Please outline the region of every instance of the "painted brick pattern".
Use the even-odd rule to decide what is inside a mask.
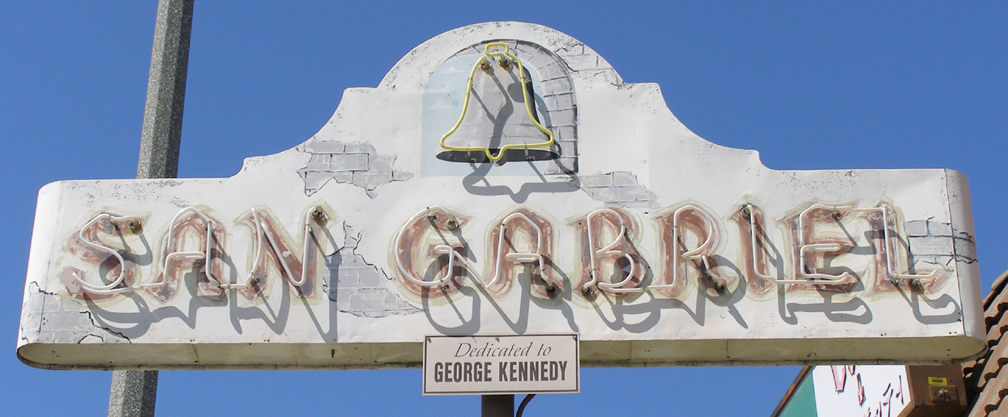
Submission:
[[[130,343],[129,339],[120,333],[108,328],[79,302],[62,298],[53,294],[38,290],[37,287],[31,287],[28,302],[43,306],[32,311],[39,311],[22,322],[22,327],[28,326],[37,327],[37,332],[41,335],[38,341],[46,343]]]
[[[647,209],[657,208],[656,195],[645,188],[637,182],[636,176],[629,172],[613,172],[579,176],[580,188],[591,196],[595,200],[621,207]]]
[[[529,67],[535,69],[539,77],[539,89],[537,93],[541,98],[546,110],[543,110],[545,126],[553,132],[559,158],[547,167],[545,174],[561,174],[577,172],[577,107],[573,84],[567,66],[553,53],[536,44],[521,42],[517,42],[514,46],[515,54]]]
[[[955,261],[971,263],[976,261],[976,249],[973,237],[964,232],[956,230],[948,222],[938,222],[933,219],[908,221],[903,224],[907,234],[907,240],[914,263],[921,262],[946,266]]]
[[[311,157],[305,167],[297,171],[305,183],[305,195],[312,195],[329,181],[334,180],[338,183],[348,183],[365,189],[369,197],[374,198],[378,186],[394,181],[399,181],[411,178],[412,173],[393,169],[395,156],[378,154],[371,144],[362,142],[345,143],[334,141],[327,142],[312,140],[304,144],[302,151],[310,153]]]
[[[560,47],[555,50],[557,56],[564,61],[571,71],[579,72],[591,78],[602,79],[607,79],[614,84],[622,84],[622,81],[610,64],[598,54],[589,47],[579,42]]]
[[[332,282],[332,276],[336,275],[336,284],[328,288],[329,299],[335,303],[339,311],[363,317],[383,317],[392,315],[417,313],[421,311],[404,301],[398,294],[389,290],[390,278],[376,266],[367,262],[362,256],[354,253],[361,236],[353,232],[352,228],[344,224],[344,229],[346,233],[345,246],[329,257],[327,282]]]
[[[565,64],[556,53],[536,44],[518,41],[507,41],[509,47],[527,69],[535,71],[539,78],[536,94],[541,100],[536,102],[537,108],[543,115],[542,124],[553,133],[556,144],[554,148],[558,155],[557,159],[548,164],[545,170],[545,174],[569,174],[576,173],[578,169],[577,126],[578,116],[575,92],[569,70],[569,64]],[[483,43],[473,45],[455,54],[457,56],[483,53]]]

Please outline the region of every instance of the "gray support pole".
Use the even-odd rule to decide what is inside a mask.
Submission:
[[[128,370],[113,371],[109,401],[108,417],[153,417],[155,408],[157,387],[158,371]]]
[[[159,0],[157,14],[143,125],[137,174],[137,178],[175,178],[177,173],[191,29],[193,14],[193,0]]]
[[[481,395],[481,417],[514,417],[514,395]]]
[[[186,80],[194,0],[159,0],[156,21],[137,172],[137,179],[156,178],[173,178],[177,176]],[[109,402],[108,417],[153,417],[155,412],[158,371],[125,370],[113,372]]]

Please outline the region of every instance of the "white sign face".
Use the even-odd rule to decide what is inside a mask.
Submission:
[[[816,407],[818,417],[875,416],[897,416],[910,406],[910,395],[906,367],[902,365],[874,365],[870,366],[840,365],[816,366],[812,371]]]
[[[423,385],[423,395],[467,394],[471,395],[537,393],[579,393],[579,367],[578,338],[576,334],[559,335],[487,336],[428,336],[424,344]]]
[[[601,56],[573,38],[545,27],[519,23],[487,23],[451,31],[423,43],[397,63],[377,88],[347,89],[333,118],[305,143],[279,154],[249,159],[237,176],[215,179],[64,181],[40,189],[18,340],[18,357],[34,366],[64,368],[322,368],[420,366],[426,335],[579,334],[584,365],[759,364],[859,362],[950,362],[976,355],[985,344],[967,179],[950,170],[773,171],[760,164],[757,152],[720,147],[694,135],[671,114],[655,84],[626,84]]]

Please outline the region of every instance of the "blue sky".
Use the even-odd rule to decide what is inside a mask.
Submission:
[[[756,4],[620,4],[613,2],[470,2],[439,4],[307,2],[284,6],[263,2],[196,2],[179,172],[180,177],[227,177],[236,173],[245,157],[275,153],[296,146],[317,131],[335,110],[345,87],[374,87],[402,56],[427,39],[459,26],[491,20],[518,20],[548,25],[584,42],[609,61],[626,82],[658,82],[673,113],[690,129],[713,143],[759,151],[764,164],[775,169],[857,169],[950,168],[969,177],[983,290],[1008,266],[1008,140],[1008,3],[918,3],[903,7],[856,1],[830,5],[780,2]],[[0,291],[0,341],[6,340],[10,349],[0,357],[0,415],[101,415],[106,411],[111,372],[35,370],[17,361],[14,350],[36,195],[40,186],[56,180],[135,177],[156,1],[56,3],[14,0],[0,3],[0,177],[6,201],[0,208],[5,223],[0,262],[6,268]],[[371,371],[167,371],[160,374],[157,415],[379,415],[402,414],[474,415],[479,409],[479,397],[420,397],[420,370]],[[626,415],[640,413],[768,416],[797,372],[797,367],[700,367],[688,368],[583,369],[582,394],[538,396],[525,415]]]

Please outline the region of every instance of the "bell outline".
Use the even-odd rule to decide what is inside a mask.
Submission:
[[[468,78],[465,97],[460,117],[451,130],[444,134],[440,141],[440,147],[452,151],[470,152],[483,151],[491,162],[497,162],[502,158],[506,150],[519,148],[535,148],[548,147],[554,145],[554,135],[550,130],[541,125],[533,114],[526,86],[527,81],[525,77],[522,63],[515,55],[511,53],[507,44],[502,42],[492,42],[484,46],[484,54],[474,65]],[[522,91],[526,113],[532,123],[542,132],[548,136],[548,140],[543,142],[531,144],[506,144],[500,148],[495,156],[488,147],[464,147],[452,146],[445,143],[448,137],[455,133],[464,119],[471,95],[473,80],[477,70],[489,62],[489,58],[499,58],[511,61],[516,64],[522,87]],[[503,52],[497,51],[491,52],[490,47],[503,47]]]

